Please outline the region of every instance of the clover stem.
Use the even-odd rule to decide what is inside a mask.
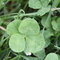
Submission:
[[[19,15],[21,16],[38,16],[37,12],[33,12],[35,13],[29,13]],[[60,10],[60,8],[51,8],[51,11]]]
[[[52,8],[51,11],[60,10],[60,8]]]
[[[2,15],[2,16],[0,16],[0,18],[2,18],[5,17],[4,19],[7,19],[7,18],[13,18],[18,16],[18,13],[12,13],[12,14]],[[37,12],[33,12],[33,13],[26,13],[26,14],[21,14],[19,15],[20,17],[24,17],[24,16],[39,16],[39,14],[37,14]],[[52,12],[56,10],[60,10],[60,8],[51,8],[51,10]],[[8,17],[6,18],[6,17]]]

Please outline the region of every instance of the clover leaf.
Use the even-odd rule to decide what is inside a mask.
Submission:
[[[54,53],[50,53],[46,56],[45,60],[59,60],[58,57],[58,55]]]
[[[35,35],[39,34],[40,30],[40,28],[36,20],[35,19],[27,18],[22,21],[21,22],[21,23],[18,29],[19,29],[19,32],[26,35]]]
[[[35,19],[30,18],[27,18],[23,19],[20,23],[20,20],[16,20],[10,23],[7,27],[7,31],[9,35],[11,35],[9,42],[9,45],[11,49],[15,52],[22,52],[23,51],[27,53],[28,52],[32,53],[36,53],[36,52],[40,51],[45,48],[45,41],[44,36],[40,33],[40,29],[39,25]]]
[[[47,7],[48,3],[49,5],[50,0],[29,0],[29,4],[28,2],[29,6],[30,7],[34,9],[39,9],[43,7]]]
[[[13,34],[10,38],[9,43],[9,47],[15,52],[19,52],[17,53],[24,51],[25,47],[25,40],[23,35],[17,34]]]
[[[6,30],[9,35],[13,35],[14,34],[19,33],[18,28],[20,24],[21,21],[19,20],[15,20],[13,21],[7,25],[7,29]]]
[[[38,15],[42,16],[50,11],[51,6],[46,6],[48,7],[44,7],[40,9],[37,11],[37,15]]]
[[[36,53],[37,52],[42,50],[43,48],[44,50],[45,44],[44,36],[42,34],[38,34],[40,35],[26,37],[26,47],[25,51],[28,52]]]
[[[60,18],[56,19],[58,20],[53,20],[51,23],[54,30],[58,32],[60,31]]]

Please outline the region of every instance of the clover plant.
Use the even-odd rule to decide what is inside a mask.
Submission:
[[[60,60],[60,0],[0,0],[0,60]]]

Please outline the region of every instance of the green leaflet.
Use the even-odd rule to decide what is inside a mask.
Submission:
[[[32,35],[36,35],[40,33],[40,28],[36,20],[35,19],[27,18],[23,20],[20,25],[18,29],[19,29],[19,32],[25,35],[30,35],[28,36]]]
[[[59,30],[60,32],[60,18],[56,19],[58,20],[53,20],[51,23],[54,30],[58,32]]]
[[[49,3],[51,0],[41,0],[42,7],[47,7]]]
[[[46,45],[45,43],[45,48],[49,46],[51,42],[50,39],[45,39]]]
[[[36,53],[33,54],[37,57],[38,57],[39,60],[44,60],[45,56],[46,56],[45,51],[44,49]]]
[[[9,47],[15,52],[19,52],[17,53],[24,51],[25,47],[25,40],[23,35],[17,34],[13,34],[15,35],[12,35],[9,41]]]
[[[59,31],[58,25],[56,21],[54,19],[52,22],[52,26],[54,30]]]
[[[18,28],[20,24],[20,20],[15,20],[13,21],[7,25],[7,29],[6,30],[9,35],[13,35],[14,34],[19,33]]]
[[[49,6],[45,8],[44,7],[41,9],[37,11],[37,14],[41,16],[42,16],[50,11],[50,6]]]
[[[41,34],[42,32],[45,40],[46,45],[45,43],[45,48],[49,46],[51,42],[50,39],[50,37],[54,36],[53,32],[49,29],[45,29],[47,30],[44,30],[44,34],[42,29]]]
[[[26,37],[26,49],[25,50],[26,52],[30,52],[35,53],[42,50],[43,48],[44,50],[45,44],[45,40],[42,34],[36,36],[32,36]]]
[[[43,7],[47,7],[47,6],[50,1],[48,0],[29,0],[29,4],[28,2],[29,6],[30,7],[34,9],[39,9]]]
[[[45,30],[44,33],[45,38],[47,39],[51,37],[52,35],[53,37],[53,32],[49,30]]]
[[[49,28],[51,27],[51,17],[48,21],[47,18],[47,16],[43,16],[41,20],[41,23],[44,27]]]
[[[29,7],[33,8],[34,9],[40,9],[41,7],[41,2],[38,0],[29,0]]]
[[[46,60],[59,60],[58,57],[58,55],[54,53],[51,53],[47,55],[45,59]]]
[[[42,27],[43,25],[45,27],[47,25],[45,25],[47,18],[47,16],[43,16],[41,20]]]
[[[48,47],[51,42],[50,41],[50,37],[54,35],[53,34],[51,31],[47,30],[44,31],[45,43],[46,41],[45,47]]]

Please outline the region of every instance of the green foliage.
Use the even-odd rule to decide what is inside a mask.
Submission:
[[[9,45],[11,49],[15,52],[22,52],[25,48],[25,40],[23,35],[17,34],[13,34],[10,39],[9,41]]]
[[[0,0],[0,60],[60,60],[60,0]]]
[[[46,0],[29,0],[29,7],[33,8],[34,9],[39,9],[43,7],[47,7],[49,2],[51,1],[49,0],[44,1]]]
[[[53,29],[57,31],[57,32],[60,31],[60,25],[59,21],[60,23],[60,18],[56,19],[58,20],[54,20],[51,22]]]
[[[38,35],[40,31],[40,28],[37,22],[38,21],[34,21],[36,20],[29,18],[25,18],[27,19],[24,19],[21,23],[19,27],[19,32],[25,35],[30,35],[28,36],[33,35]],[[33,28],[33,26],[34,26],[34,27]]]
[[[48,7],[43,7],[37,11],[37,14],[41,16],[42,16],[50,11],[50,6],[46,6]]]
[[[50,17],[48,21],[47,18],[47,16],[43,16],[42,20],[41,18],[41,23],[44,27],[49,28],[51,27],[51,19]]]
[[[14,52],[21,52],[21,51],[25,51],[25,52],[31,52],[31,53],[34,53],[39,51],[45,48],[45,40],[44,40],[44,36],[40,33],[40,28],[38,24],[37,21],[35,21],[34,19],[27,18],[21,21],[21,22],[19,20],[15,20],[9,24],[8,24],[8,26],[7,26],[7,32],[9,34],[12,36],[10,37],[9,44],[10,47]],[[24,35],[24,39],[22,35]],[[16,33],[19,33],[19,34],[16,34]],[[18,47],[18,45],[20,46]],[[33,41],[31,42],[31,41]],[[19,51],[19,50],[21,50]],[[33,26],[34,26],[34,27]],[[15,31],[14,31],[15,30]],[[20,33],[19,32],[20,32]],[[16,39],[16,40],[15,40]],[[24,45],[23,44],[24,44]],[[25,46],[26,45],[26,46]],[[18,47],[18,48],[17,47]]]
[[[52,26],[54,30],[59,31],[58,25],[56,21],[53,20],[52,22]]]
[[[15,20],[13,21],[7,25],[7,32],[9,35],[13,35],[14,34],[19,33],[18,28],[20,24],[20,20]]]
[[[45,41],[43,35],[40,34],[36,36],[30,36],[26,38],[26,44],[27,44],[26,48],[26,52],[30,52],[35,53],[42,50],[43,48],[44,50],[45,45]],[[32,41],[32,42],[31,43],[31,41]]]
[[[46,54],[45,55],[45,50],[42,50],[36,53],[33,54],[38,57],[39,60],[43,60],[45,58]]]
[[[29,0],[29,7],[36,9],[40,9],[41,7],[41,2],[38,0],[32,1],[34,0]]]
[[[51,53],[47,55],[45,59],[46,60],[59,60],[58,57],[58,55],[54,53]]]

